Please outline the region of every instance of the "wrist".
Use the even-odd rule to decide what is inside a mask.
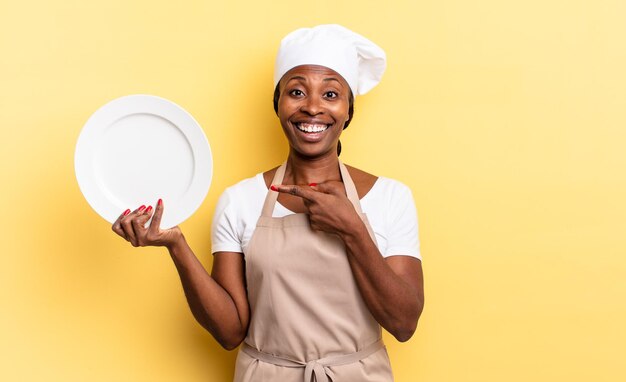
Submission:
[[[357,216],[351,223],[346,225],[339,235],[343,241],[347,244],[360,241],[363,235],[369,235],[367,228],[362,220]]]
[[[175,238],[170,242],[165,245],[169,252],[174,256],[184,250],[187,246],[186,240],[182,232],[179,231]]]

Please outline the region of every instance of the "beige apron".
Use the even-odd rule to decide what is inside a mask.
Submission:
[[[348,262],[345,246],[338,236],[311,230],[307,214],[294,214],[279,218],[271,217],[278,196],[278,192],[268,191],[263,209],[245,255],[247,288],[251,312],[251,320],[247,336],[237,356],[234,382],[314,382],[380,382],[393,381],[389,359],[381,337],[381,328],[367,308],[360,294]],[[356,188],[345,166],[340,162],[340,168],[347,195],[374,238],[372,230],[361,210]],[[282,184],[286,163],[276,171],[272,184]]]

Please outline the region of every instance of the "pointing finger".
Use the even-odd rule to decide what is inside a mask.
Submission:
[[[271,188],[273,191],[290,194],[296,196],[297,196],[310,201],[315,201],[317,197],[317,192],[313,190],[309,187],[304,187],[296,185],[272,185]]]
[[[313,189],[326,194],[341,195],[345,195],[345,188],[342,182],[336,181],[331,181],[327,182],[321,183],[312,187]]]

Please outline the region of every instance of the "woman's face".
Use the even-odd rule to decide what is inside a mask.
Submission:
[[[279,84],[279,96],[277,113],[291,149],[301,155],[308,157],[317,157],[336,152],[338,141],[344,126],[349,117],[349,108],[350,88],[346,81],[336,72],[326,67],[315,65],[304,65],[293,68],[284,75]]]

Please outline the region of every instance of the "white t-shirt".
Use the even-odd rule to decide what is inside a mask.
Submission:
[[[376,238],[378,249],[384,257],[399,255],[405,255],[415,257],[421,260],[419,245],[417,215],[411,191],[407,186],[393,179],[379,177],[372,188],[360,201],[362,210],[367,216]],[[262,173],[244,180],[226,189],[219,199],[212,224],[212,253],[223,251],[241,253],[245,254],[259,217],[268,191]],[[294,213],[276,201],[272,217],[281,217]]]

